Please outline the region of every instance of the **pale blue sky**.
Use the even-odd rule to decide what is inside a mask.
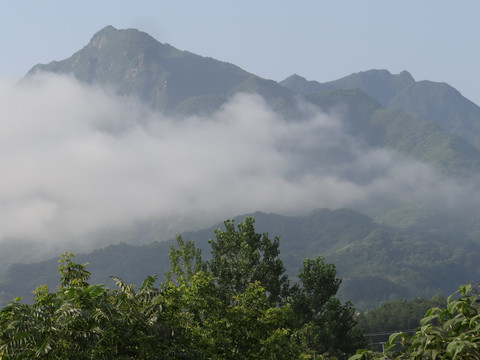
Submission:
[[[372,69],[387,69],[394,73],[408,69],[417,80],[426,79],[447,82],[458,89],[463,95],[480,105],[480,1],[473,0],[447,1],[378,0],[320,1],[245,0],[236,2],[224,0],[129,1],[119,0],[74,1],[0,0],[0,41],[2,52],[0,59],[0,76],[19,78],[35,64],[64,59],[87,44],[95,32],[107,25],[112,25],[118,28],[137,28],[150,34],[161,42],[166,42],[180,49],[230,62],[260,76],[279,81],[294,73],[322,82],[332,80],[360,71]]]

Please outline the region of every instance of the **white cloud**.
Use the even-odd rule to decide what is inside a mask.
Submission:
[[[210,117],[194,117],[176,120],[143,108],[136,102],[109,94],[97,88],[81,84],[68,77],[52,75],[41,75],[15,86],[4,83],[0,85],[0,164],[2,171],[0,194],[0,239],[11,238],[37,239],[51,244],[82,237],[86,234],[103,228],[123,226],[154,217],[186,216],[200,213],[206,218],[218,221],[232,216],[257,210],[294,214],[322,207],[346,207],[367,208],[374,201],[374,207],[418,200],[453,202],[457,199],[476,201],[479,193],[451,179],[440,178],[434,169],[390,151],[382,149],[365,150],[353,137],[346,134],[338,117],[328,115],[309,105],[301,104],[306,118],[298,122],[289,122],[273,112],[259,96],[237,95]]]

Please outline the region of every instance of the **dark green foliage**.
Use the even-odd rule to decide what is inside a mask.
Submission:
[[[328,257],[329,261],[338,264],[339,271],[345,279],[346,289],[350,288],[353,292],[348,294],[357,294],[358,298],[350,298],[358,307],[365,308],[370,308],[375,305],[382,296],[377,296],[385,290],[381,287],[388,283],[383,280],[388,280],[391,284],[393,298],[387,299],[383,296],[384,301],[399,298],[423,297],[428,298],[436,294],[447,294],[455,288],[459,281],[467,282],[480,276],[474,255],[480,252],[479,245],[472,241],[460,241],[451,236],[435,233],[408,234],[391,232],[380,228],[375,230],[360,242],[352,245],[342,251]],[[359,287],[351,286],[359,276],[363,281],[365,276],[371,276],[367,278],[371,292],[364,297],[359,297],[363,294],[357,291]]]
[[[49,293],[46,286],[39,287],[35,292],[34,303],[30,305],[24,305],[17,302],[11,302],[0,312],[0,352],[4,359],[68,359],[162,359],[168,353],[165,349],[165,344],[169,342],[170,332],[161,319],[161,305],[156,301],[161,292],[153,287],[154,277],[147,278],[137,293],[132,286],[125,284],[117,279],[118,290],[112,291],[107,289],[102,285],[90,285],[88,281],[90,274],[85,269],[85,265],[77,264],[72,261],[72,254],[63,254],[60,260],[59,270],[61,284],[56,293]]]
[[[357,318],[358,326],[364,330],[366,337],[370,344],[377,349],[381,349],[380,344],[386,342],[391,334],[395,332],[414,332],[419,325],[421,320],[429,309],[433,307],[444,307],[446,304],[446,298],[437,295],[430,300],[418,298],[409,301],[401,300],[397,300],[390,302],[383,303],[377,308],[361,312]]]
[[[342,280],[336,278],[336,270],[334,264],[326,264],[322,257],[314,259],[305,259],[299,274],[300,283],[293,286],[290,292],[292,307],[301,328],[315,340],[309,344],[309,348],[320,354],[327,354],[332,355],[339,359],[344,359],[358,348],[365,346],[365,340],[361,331],[355,327],[356,323],[354,309],[350,303],[342,304],[335,296]]]
[[[382,277],[379,270],[372,271],[364,266],[356,275],[352,271],[347,278],[343,281],[341,290],[344,296],[349,296],[348,298],[355,302],[356,307],[363,309],[370,308],[390,299],[397,299],[410,298],[413,292],[406,284],[402,285],[398,284],[398,278],[393,281],[388,279],[393,271],[389,272],[386,265],[381,268],[386,270],[384,275],[388,275]],[[363,275],[363,273],[379,274],[377,275]],[[346,257],[345,260],[347,260],[351,257]]]
[[[279,257],[279,238],[269,239],[268,233],[259,234],[255,232],[254,219],[246,217],[245,222],[238,224],[238,230],[235,229],[234,220],[225,221],[225,232],[219,229],[215,230],[216,239],[210,241],[212,258],[209,262],[209,268],[218,283],[221,296],[228,300],[244,292],[250,283],[259,281],[267,291],[269,300],[273,303],[279,302],[288,285],[283,264]]]
[[[436,294],[446,296],[456,288],[458,283],[465,283],[478,278],[480,273],[475,259],[480,256],[480,248],[476,241],[457,231],[449,231],[447,221],[431,223],[431,231],[423,231],[416,227],[410,232],[404,231],[377,224],[370,218],[352,210],[340,209],[333,211],[326,209],[319,209],[305,216],[295,217],[255,212],[255,227],[259,233],[275,233],[281,237],[280,256],[290,279],[297,281],[298,270],[305,258],[323,254],[327,262],[335,263],[338,275],[343,280],[338,296],[345,301],[350,300],[357,308],[366,309],[378,306],[383,302],[402,298],[407,299],[419,297],[430,298]],[[114,286],[110,276],[114,274],[130,283],[140,284],[148,274],[164,274],[170,267],[168,258],[169,246],[177,243],[174,239],[167,242],[157,242],[142,246],[120,244],[75,257],[81,262],[89,262],[89,269],[92,274],[92,281]],[[0,289],[4,292],[3,305],[15,296],[24,296],[26,301],[31,301],[31,292],[37,284],[44,283],[54,289],[58,283],[54,272],[56,260],[35,264],[18,264],[11,267],[0,283]],[[206,259],[211,257],[208,239],[215,237],[215,229],[220,228],[225,231],[224,225],[219,225],[200,231],[184,233],[182,237],[185,242],[194,241],[196,246],[201,249]],[[462,219],[458,219],[458,226],[468,219],[467,215]],[[234,220],[239,223],[244,219],[240,217]]]
[[[183,285],[191,281],[194,275],[201,271],[206,271],[207,267],[206,263],[204,263],[201,254],[201,249],[195,247],[194,242],[190,241],[185,243],[180,235],[177,236],[177,244],[178,248],[176,249],[171,245],[169,250],[170,264],[170,270],[165,274],[165,282],[174,281],[178,284]]]
[[[420,321],[419,326],[413,334],[402,332],[392,334],[384,346],[384,352],[380,353],[369,350],[358,350],[356,355],[352,356],[349,360],[374,359],[462,359],[480,359],[480,313],[478,288],[471,285],[462,285],[457,292],[448,298],[446,306],[436,307],[431,308]]]
[[[45,285],[37,288],[32,306],[11,301],[0,313],[0,355],[4,359],[269,359],[323,358],[335,355],[341,360],[348,354],[353,354],[355,347],[364,345],[361,335],[355,327],[354,311],[349,303],[343,305],[335,297],[340,283],[333,265],[325,264],[321,258],[305,261],[299,275],[301,283],[289,289],[278,250],[279,239],[270,240],[267,233],[259,234],[255,232],[253,218],[248,218],[235,229],[233,220],[225,222],[226,231],[217,230],[217,240],[212,242],[212,261],[204,262],[193,242],[177,238],[178,248],[170,247],[171,268],[160,288],[155,288],[156,276],[148,276],[138,290],[115,277],[116,290],[89,283],[90,274],[84,265],[72,262],[73,254],[63,254],[59,262],[60,284],[56,293],[50,293]]]
[[[319,257],[314,260],[306,258],[298,276],[302,284],[300,297],[302,302],[307,301],[307,307],[313,315],[321,312],[322,307],[338,292],[341,280],[336,278],[336,270],[334,264],[325,264],[323,258]]]

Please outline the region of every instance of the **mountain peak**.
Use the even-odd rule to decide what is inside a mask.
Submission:
[[[105,43],[112,35],[114,33],[118,31],[117,29],[110,25],[109,25],[97,32],[92,38],[89,44],[90,46],[94,48],[101,49]]]
[[[97,36],[104,34],[110,34],[114,32],[119,31],[114,27],[111,25],[107,25],[96,33],[93,37],[95,38]]]
[[[294,74],[290,76],[285,79],[284,81],[307,81],[307,79],[297,74]]]
[[[404,70],[397,75],[400,78],[413,83],[415,81],[413,77],[408,71]]]
[[[414,78],[408,71],[404,70],[398,74],[392,74],[389,70],[383,69],[370,69],[372,70],[363,71],[355,73],[338,80],[348,79],[350,81],[356,81],[363,84],[374,82],[383,83],[383,84],[392,83],[400,83],[401,87],[410,85],[415,82]]]
[[[90,42],[87,46],[87,48],[99,50],[104,48],[105,45],[109,42],[115,43],[117,47],[119,43],[123,43],[123,45],[129,46],[136,43],[141,44],[146,44],[150,45],[154,44],[158,46],[159,45],[163,45],[148,34],[139,30],[131,28],[129,29],[117,29],[110,25],[109,25],[97,32],[92,38]]]
[[[179,50],[168,44],[161,43],[148,34],[136,29],[117,29],[112,26],[107,26],[96,33],[87,45],[65,60],[55,61],[45,65],[41,64],[35,66],[27,75],[39,71],[72,74],[80,81],[115,87],[119,95],[132,95],[139,98],[152,107],[168,113],[176,111],[183,114],[208,112],[218,107],[232,94],[242,91],[255,91],[262,87],[272,98],[280,97],[285,101],[293,100],[293,95],[278,84],[261,79],[231,64]]]
[[[315,92],[320,91],[321,85],[318,81],[309,81],[305,78],[296,74],[293,74],[280,82],[280,86],[281,85],[294,91],[300,94],[306,94]]]

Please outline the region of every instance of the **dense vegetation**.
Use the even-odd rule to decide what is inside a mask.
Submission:
[[[475,171],[480,170],[480,151],[460,137],[444,130],[433,121],[422,121],[406,112],[397,109],[385,108],[365,93],[357,89],[352,90],[336,90],[324,91],[305,95],[305,99],[317,105],[325,111],[337,110],[342,107],[342,115],[344,120],[348,125],[347,129],[350,133],[362,138],[371,146],[380,146],[392,149],[426,163],[432,164],[448,173],[455,174],[460,172]]]
[[[305,258],[322,254],[327,262],[336,264],[337,276],[343,279],[338,295],[343,301],[351,301],[357,309],[365,310],[375,307],[386,301],[422,297],[427,299],[437,294],[448,296],[462,283],[467,283],[478,278],[480,273],[475,259],[480,255],[480,246],[460,233],[456,227],[450,231],[446,227],[440,231],[402,231],[377,224],[369,217],[348,209],[333,210],[319,209],[307,215],[299,217],[282,216],[276,214],[254,213],[256,231],[279,235],[282,240],[279,246],[281,258],[287,274],[291,279],[296,279],[299,268]],[[77,262],[88,262],[93,282],[115,285],[109,276],[116,275],[128,283],[141,284],[144,278],[150,274],[163,274],[170,269],[168,254],[169,245],[177,243],[173,240],[160,241],[141,246],[125,244],[114,245],[85,254],[76,254]],[[23,296],[26,301],[31,301],[31,291],[39,284],[46,284],[51,288],[57,287],[56,258],[42,263],[18,264],[10,267],[0,280],[0,305],[4,305],[15,296]],[[207,240],[215,236],[215,228],[225,229],[222,223],[203,230],[183,233],[182,237],[187,241],[194,241],[207,259],[211,256],[211,247]],[[438,222],[427,224],[432,228],[439,227],[442,218],[438,218]],[[242,221],[245,217],[237,217],[236,222]],[[446,218],[444,225],[449,226]]]
[[[459,288],[458,292],[450,296],[445,307],[432,307],[420,322],[420,326],[411,334],[404,332],[393,333],[385,344],[382,352],[377,352],[370,350],[358,350],[356,355],[352,356],[349,360],[392,359],[480,359],[480,295],[478,286],[464,285]]]
[[[171,266],[163,281],[156,286],[157,276],[148,276],[138,289],[115,277],[116,289],[88,283],[90,275],[85,264],[74,263],[72,254],[64,253],[59,260],[60,286],[52,293],[45,284],[35,290],[33,304],[22,304],[18,298],[0,310],[0,355],[2,359],[282,359],[396,359],[480,359],[480,299],[478,288],[467,285],[446,300],[438,296],[429,301],[419,299],[386,303],[374,310],[356,314],[350,303],[343,304],[335,297],[341,281],[336,276],[335,266],[324,262],[323,258],[305,259],[298,275],[299,282],[291,285],[279,256],[279,239],[255,232],[253,218],[247,218],[236,227],[232,219],[225,222],[225,231],[217,230],[215,239],[211,239],[212,257],[205,261],[193,242],[177,237],[177,247],[171,246],[169,251]],[[381,349],[356,350],[368,346],[362,332],[388,331],[399,328],[403,331],[392,334]],[[419,326],[417,321],[430,306]]]
[[[428,300],[420,298],[413,299],[409,301],[403,300],[398,300],[382,303],[379,307],[365,311],[360,312],[357,317],[358,326],[364,330],[366,339],[371,347],[380,351],[384,343],[388,341],[390,335],[397,332],[401,332],[410,333],[415,332],[416,328],[420,325],[420,321],[431,307],[444,307],[446,304],[446,298],[436,295],[432,299]]]
[[[261,359],[323,358],[332,356],[344,360],[358,348],[366,345],[362,333],[355,325],[354,310],[349,303],[343,304],[335,297],[340,284],[334,265],[325,263],[321,257],[305,260],[298,276],[301,281],[291,286],[279,256],[279,238],[270,240],[267,233],[261,234],[255,232],[253,218],[248,218],[235,229],[233,221],[226,221],[226,231],[216,230],[216,239],[211,240],[212,258],[205,262],[195,244],[177,237],[178,248],[170,247],[171,267],[163,282],[155,288],[156,277],[148,276],[139,289],[116,278],[117,289],[113,290],[88,282],[90,274],[84,265],[73,262],[73,254],[63,254],[59,263],[60,285],[56,292],[50,292],[46,286],[37,287],[32,305],[22,304],[17,300],[8,304],[0,313],[0,353],[3,359]]]

